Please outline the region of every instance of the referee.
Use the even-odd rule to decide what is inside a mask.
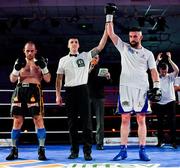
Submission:
[[[70,134],[71,152],[68,159],[74,159],[78,158],[79,153],[78,130],[79,123],[82,127],[83,151],[84,155],[84,159],[88,161],[92,160],[91,154],[92,142],[92,127],[91,116],[89,106],[89,96],[87,84],[89,67],[91,61],[93,57],[97,55],[104,47],[106,43],[107,39],[107,34],[105,30],[99,45],[88,52],[79,53],[78,50],[80,46],[78,39],[79,38],[73,37],[68,40],[68,47],[70,51],[69,54],[61,58],[58,65],[56,81],[56,102],[58,105],[62,105],[62,97],[61,93],[63,77],[65,76],[65,82],[64,84],[66,92],[65,93],[65,97],[66,111],[68,118],[68,125]],[[78,122],[78,115],[80,115],[81,122]]]

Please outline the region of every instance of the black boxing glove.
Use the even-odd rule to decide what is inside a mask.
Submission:
[[[155,102],[159,102],[161,100],[162,94],[160,87],[160,85],[159,81],[155,81],[154,84],[153,89],[152,89],[147,92],[147,96],[150,101]]]
[[[16,61],[14,65],[14,70],[13,68],[12,74],[16,76],[19,76],[19,71],[20,71],[22,67],[23,69],[26,65],[26,61],[24,57],[19,57]]]
[[[45,74],[49,73],[49,71],[47,67],[48,61],[48,59],[43,57],[38,57],[35,62],[36,65],[40,67],[43,74]]]
[[[107,3],[107,4],[104,9],[104,11],[106,15],[106,22],[112,22],[113,20],[113,16],[118,9],[116,5],[113,3]]]

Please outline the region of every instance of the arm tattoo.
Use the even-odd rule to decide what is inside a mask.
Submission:
[[[100,51],[96,48],[95,48],[91,50],[91,56],[94,57],[99,54]]]

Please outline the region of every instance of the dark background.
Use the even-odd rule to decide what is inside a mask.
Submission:
[[[50,87],[54,87],[54,80],[59,59],[61,57],[68,53],[67,44],[68,37],[75,36],[79,37],[80,44],[81,46],[80,51],[87,51],[98,45],[100,39],[103,33],[105,21],[104,8],[105,4],[108,2],[116,3],[119,9],[114,19],[115,31],[124,41],[128,41],[128,29],[133,26],[139,26],[142,28],[144,37],[143,46],[151,50],[156,57],[158,52],[164,52],[168,51],[172,52],[172,59],[180,66],[180,30],[180,1],[176,0],[165,2],[161,0],[136,0],[106,1],[101,0],[97,1],[89,0],[73,0],[69,1],[57,0],[15,0],[7,1],[1,0],[0,5],[0,69],[2,81],[0,83],[0,88],[7,88],[11,87],[8,77],[16,58],[23,54],[22,51],[24,43],[30,40],[34,41],[37,45],[38,49],[38,54],[49,58],[49,68],[52,74],[53,79]],[[110,68],[117,85],[118,81],[120,68],[120,59],[119,54],[116,49],[109,40],[104,50],[101,52],[102,62]]]

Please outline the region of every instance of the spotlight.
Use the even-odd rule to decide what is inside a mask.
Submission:
[[[89,23],[86,23],[82,24],[78,24],[78,28],[82,30],[89,30],[93,28],[93,24]]]
[[[77,15],[74,15],[71,17],[70,22],[75,23],[77,23],[78,22],[80,18],[79,15],[75,14]]]
[[[1,21],[0,19],[0,33],[4,34],[5,33],[9,31],[9,29],[8,25],[6,21]]]
[[[156,28],[157,26],[156,30],[159,31],[165,31],[165,27],[169,27],[166,25],[166,21],[164,17],[159,17],[157,21],[157,25]]]
[[[144,27],[145,23],[145,17],[138,17],[138,22],[140,27]]]
[[[25,18],[22,18],[20,22],[21,23],[21,27],[24,29],[28,29],[29,25],[30,24],[29,19]]]
[[[18,24],[18,18],[14,17],[16,18],[12,18],[10,21],[10,25],[12,29],[13,28]]]
[[[155,41],[153,42],[158,41],[158,38],[154,36],[155,37],[152,36],[148,38],[150,39],[147,41]]]
[[[54,18],[51,18],[50,20],[52,28],[53,27],[58,27],[60,23],[58,19]]]
[[[150,15],[147,19],[147,23],[148,21],[150,25],[153,26],[155,25],[155,19],[151,16]]]
[[[39,3],[39,0],[29,0],[29,3],[33,4],[34,3]]]

